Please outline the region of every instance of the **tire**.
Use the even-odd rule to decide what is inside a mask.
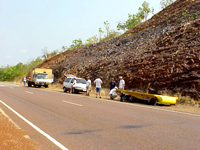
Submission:
[[[48,88],[48,85],[43,86],[46,88]]]
[[[75,93],[78,94],[79,94],[79,91],[75,90]]]
[[[34,82],[33,85],[36,89],[37,87],[37,86]]]
[[[150,104],[156,106],[156,105],[158,101],[156,98],[152,98],[150,101]]]
[[[63,92],[67,92],[67,90],[64,86],[63,88]]]
[[[28,80],[28,87],[31,87],[31,84]]]

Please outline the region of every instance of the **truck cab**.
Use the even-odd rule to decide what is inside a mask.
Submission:
[[[39,87],[44,86],[46,88],[53,82],[54,78],[54,77],[52,73],[52,69],[37,68],[33,68],[33,69],[29,74],[28,82],[28,86],[31,87],[33,85],[35,87]]]

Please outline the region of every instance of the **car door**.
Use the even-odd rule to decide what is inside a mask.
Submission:
[[[64,82],[64,87],[69,90],[71,87],[71,82],[72,78],[66,78]]]

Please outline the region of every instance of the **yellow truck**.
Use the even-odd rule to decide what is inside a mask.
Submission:
[[[121,92],[122,93],[129,95],[133,98],[132,99],[136,98],[136,99],[148,101],[148,103],[153,105],[160,104],[171,105],[175,105],[178,98],[179,97],[165,96],[156,94],[144,93],[133,91],[124,90],[116,89],[116,90]]]
[[[54,81],[54,77],[52,73],[52,69],[38,68],[34,68],[29,72],[28,77],[28,83],[27,81],[28,87],[33,87],[31,86],[38,87],[44,86],[46,88]]]

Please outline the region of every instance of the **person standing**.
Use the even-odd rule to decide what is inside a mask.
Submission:
[[[24,77],[23,79],[24,87],[26,83],[26,77]]]
[[[76,77],[74,79],[73,83],[71,85],[70,93],[73,93],[74,91],[73,89],[74,89],[75,86],[76,84]],[[72,91],[73,91],[73,92]]]
[[[122,76],[120,76],[119,79],[120,79],[119,84],[119,89],[124,90],[125,86],[125,81],[124,81]]]
[[[125,81],[124,81],[122,76],[120,76],[119,79],[120,79],[119,84],[119,89],[124,90],[125,86]],[[124,101],[123,100],[122,98],[123,94],[120,90],[120,101]]]
[[[111,91],[114,87],[115,89],[116,83],[114,79],[113,78],[112,81],[110,83],[110,89]]]
[[[91,89],[91,82],[90,77],[87,77],[86,86],[86,95],[89,96],[89,93]]]
[[[96,85],[96,97],[97,99],[97,94],[99,94],[99,98],[101,98],[101,84],[103,83],[101,79],[98,77],[97,76],[97,80],[96,78],[94,82]]]

